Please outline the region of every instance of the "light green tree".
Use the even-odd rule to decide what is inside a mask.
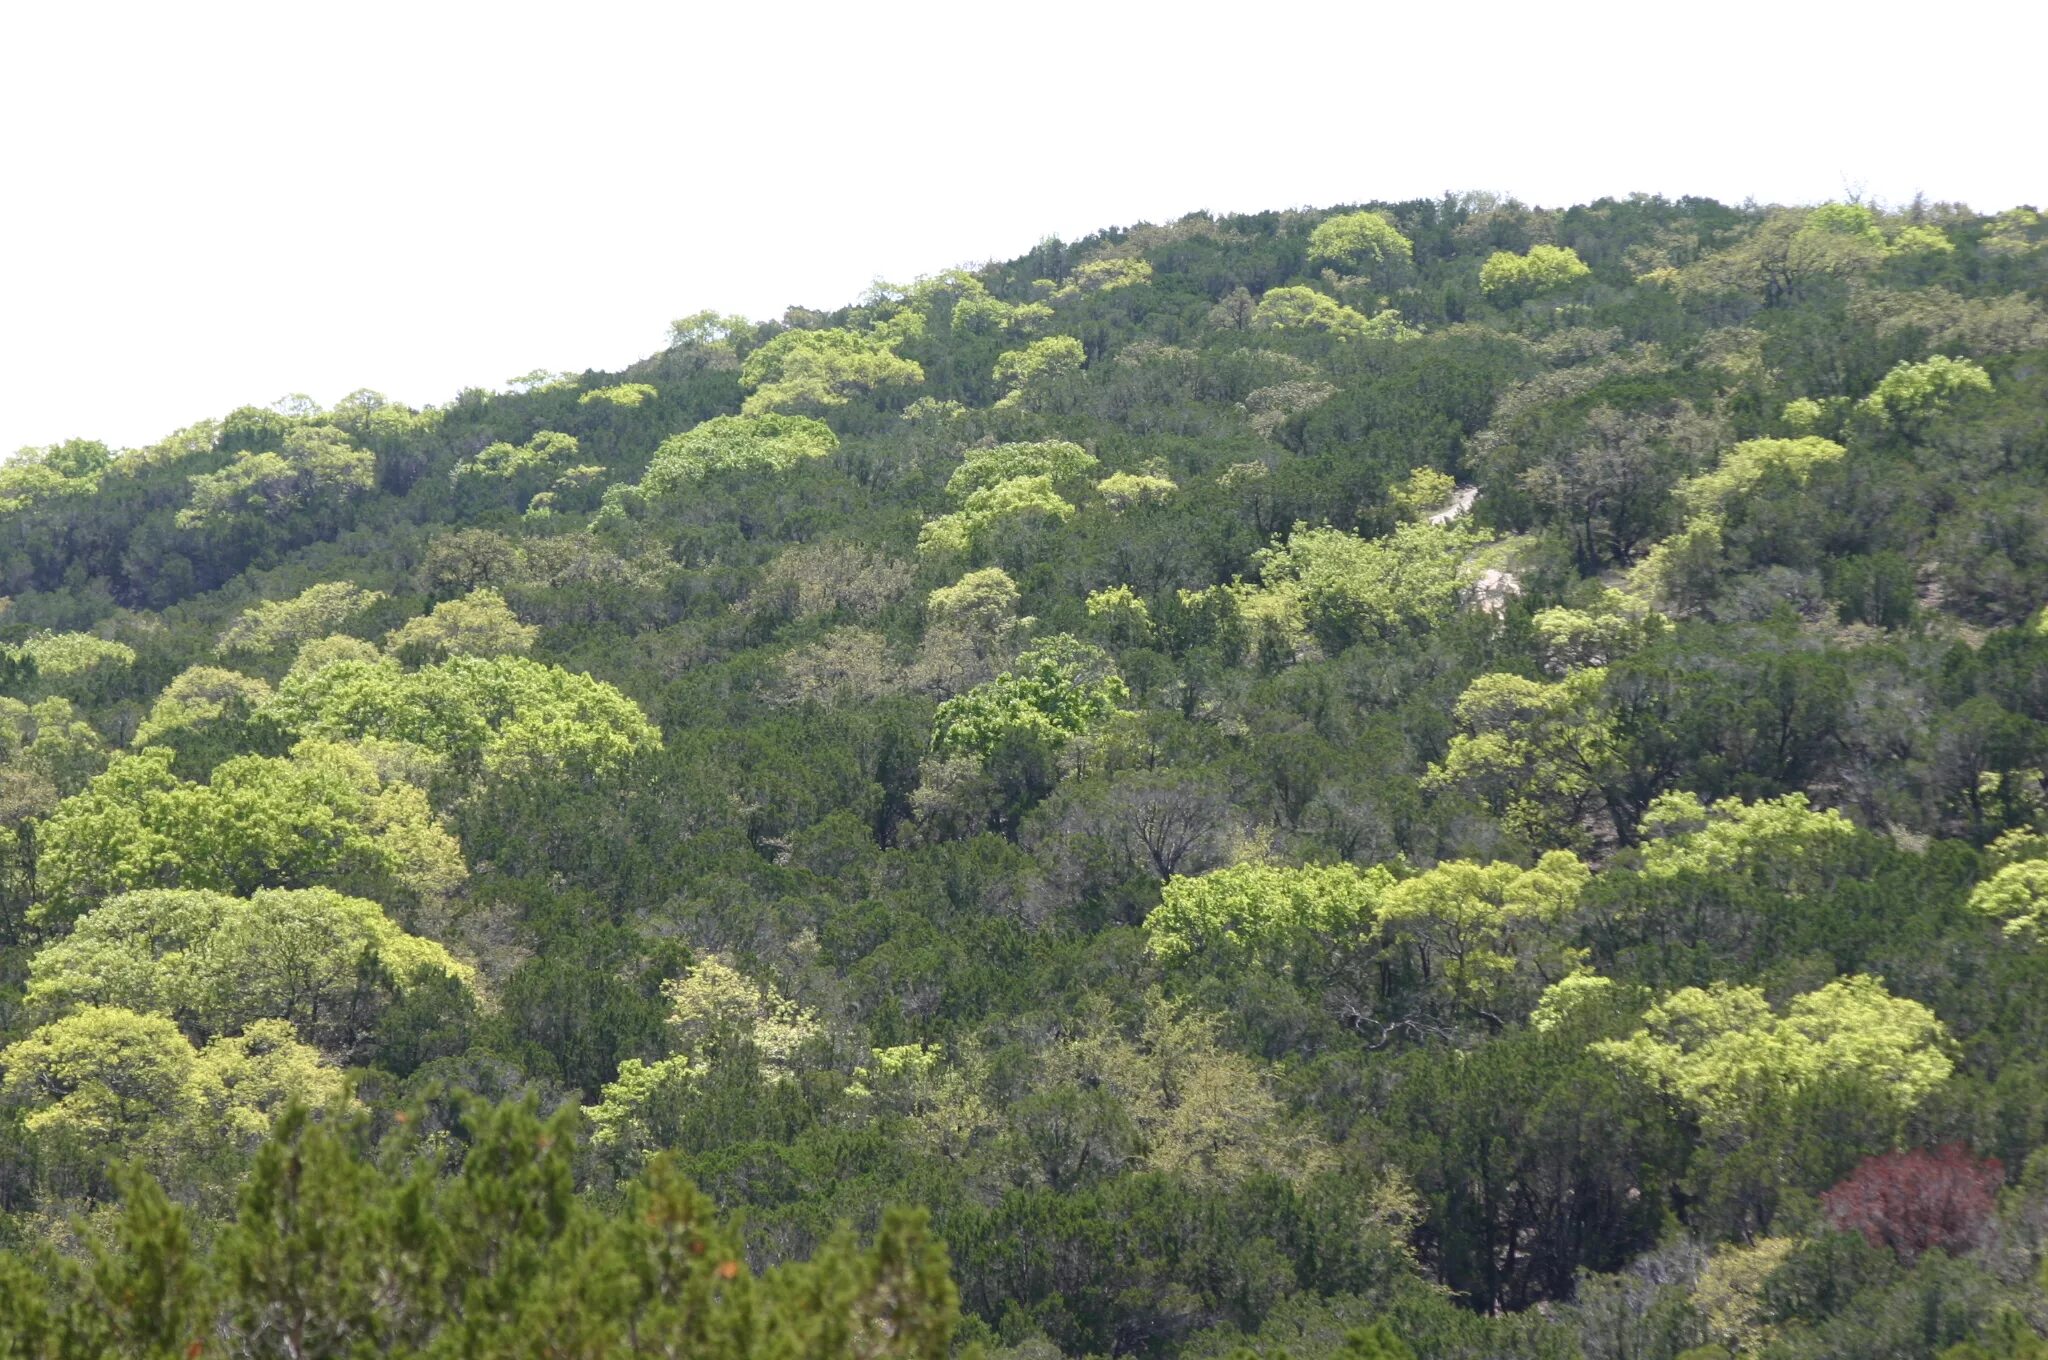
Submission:
[[[386,649],[409,665],[437,662],[454,655],[486,657],[523,654],[530,651],[539,634],[539,627],[522,623],[498,591],[486,588],[436,605],[428,614],[413,619],[386,635]]]
[[[1297,525],[1286,541],[1257,554],[1265,605],[1288,632],[1312,635],[1331,656],[1358,642],[1429,630],[1451,615],[1471,574],[1464,556],[1470,540],[1457,528],[1409,522],[1385,537],[1370,540],[1332,528]]]
[[[645,383],[625,383],[593,389],[579,397],[579,405],[597,404],[623,408],[634,408],[656,398],[658,394],[656,387]]]
[[[243,611],[220,636],[216,649],[223,656],[241,652],[266,653],[296,648],[309,641],[335,634],[345,623],[386,598],[381,592],[369,591],[344,580],[315,584],[289,600],[263,602]]]
[[[1453,711],[1456,728],[1442,762],[1432,766],[1424,781],[1425,788],[1456,789],[1482,799],[1515,832],[1538,844],[1567,845],[1583,840],[1585,820],[1603,805],[1603,789],[1624,772],[1625,756],[1602,702],[1606,671],[1592,666],[1551,683],[1500,673],[1483,675],[1467,687]]]
[[[1981,366],[1969,360],[1936,355],[1918,363],[1902,361],[1891,369],[1856,409],[1862,413],[1912,438],[1923,432],[1927,425],[1971,393],[1988,393],[1993,389],[1990,377]]]
[[[1144,922],[1148,948],[1165,963],[1176,964],[1198,960],[1212,964],[1249,960],[1281,972],[1325,960],[1341,945],[1369,935],[1378,925],[1383,900],[1396,881],[1386,866],[1316,865],[1294,868],[1249,861],[1196,876],[1173,876],[1162,888],[1160,903]]]
[[[851,400],[923,383],[924,373],[920,365],[895,353],[888,339],[841,329],[783,331],[752,352],[742,364],[741,382],[752,391],[741,407],[745,415],[797,410],[826,410],[847,405]]]
[[[1369,210],[1329,217],[1312,231],[1309,239],[1308,258],[1312,263],[1329,264],[1354,270],[1369,271],[1391,263],[1405,263],[1412,260],[1413,245],[1384,215]]]
[[[1953,1069],[1947,1032],[1933,1012],[1917,1002],[1892,996],[1877,978],[1855,974],[1793,999],[1782,1015],[1775,1012],[1760,989],[1722,982],[1677,992],[1645,1013],[1643,1027],[1627,1039],[1596,1041],[1591,1050],[1632,1071],[1689,1106],[1711,1136],[1723,1136],[1754,1121],[1763,1108],[1823,1079],[1843,1074],[1865,1079],[1877,1098],[1906,1113],[1946,1080]]]
[[[1099,461],[1081,446],[1067,441],[1056,440],[1026,443],[1012,443],[968,448],[963,454],[962,462],[947,481],[946,492],[958,500],[998,484],[1021,477],[1048,477],[1056,484],[1076,481],[1095,470]]]
[[[1591,275],[1591,270],[1570,247],[1540,244],[1531,247],[1524,255],[1497,250],[1482,265],[1480,277],[1482,292],[1510,303],[1518,303],[1572,284]]]
[[[136,658],[135,650],[126,644],[78,632],[39,632],[8,651],[12,657],[33,663],[39,677],[56,681],[69,681],[98,671],[131,668]]]
[[[331,426],[301,425],[287,431],[277,451],[240,453],[221,471],[191,477],[189,505],[175,516],[178,528],[213,530],[239,520],[258,523],[283,521],[305,510],[330,520],[341,505],[369,491],[375,484],[376,455],[356,447],[345,433]]]
[[[663,441],[638,488],[646,496],[657,499],[678,495],[713,474],[785,474],[806,460],[828,456],[838,448],[838,438],[823,422],[803,416],[770,414],[715,417]]]
[[[1280,286],[1266,291],[1252,315],[1252,324],[1259,328],[1320,332],[1345,340],[1374,339],[1400,339],[1410,333],[1396,310],[1388,309],[1369,317],[1311,288],[1300,286]]]
[[[1064,522],[1076,514],[1076,507],[1058,493],[1050,476],[1017,477],[975,490],[967,496],[960,510],[926,522],[920,529],[918,552],[925,555],[971,552],[984,544],[995,527],[1008,522]]]
[[[1015,669],[940,705],[934,717],[933,751],[940,756],[971,755],[986,757],[1007,742],[1022,737],[1061,746],[1119,712],[1129,692],[1102,650],[1061,634],[1042,641],[1019,657]]]
[[[1067,389],[1085,364],[1085,352],[1079,340],[1067,335],[1054,335],[1034,342],[1020,350],[1004,352],[997,360],[992,375],[1006,390],[996,403],[997,407],[1033,411],[1052,409],[1060,404]]]

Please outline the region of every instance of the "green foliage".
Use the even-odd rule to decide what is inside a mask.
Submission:
[[[1081,371],[1085,361],[1085,351],[1080,342],[1071,336],[1059,335],[1038,340],[1021,350],[1005,352],[997,359],[992,376],[1006,391],[996,403],[997,407],[1033,411],[1049,409],[1058,404],[1063,391]]]
[[[624,383],[593,389],[579,397],[579,405],[601,404],[628,409],[640,406],[658,396],[657,388],[647,383]]]
[[[77,1005],[106,1005],[170,1016],[188,1031],[211,1035],[232,1034],[264,1019],[289,1021],[307,1039],[341,1053],[366,1038],[384,1007],[440,976],[468,985],[474,974],[438,944],[405,933],[375,903],[326,890],[261,889],[247,899],[196,890],[154,890],[124,894],[80,916],[69,935],[43,948],[30,963],[25,999],[30,1008],[47,1013]]]
[[[1311,262],[1334,264],[1349,268],[1367,270],[1393,262],[1407,262],[1413,255],[1413,243],[1401,234],[1382,213],[1361,211],[1327,218],[1310,233],[1308,255]]]
[[[976,755],[985,759],[1002,747],[1015,742],[1041,742],[1055,747],[1084,734],[1117,713],[1130,694],[1104,652],[1064,635],[1047,639],[1019,656],[1015,669],[940,705],[934,718],[932,750],[941,755]]]
[[[242,895],[267,886],[338,886],[418,904],[438,902],[459,888],[466,875],[458,845],[438,824],[419,789],[401,781],[383,779],[364,753],[346,746],[314,741],[303,743],[286,758],[241,756],[218,765],[205,785],[183,781],[171,772],[172,751],[158,747],[118,758],[80,793],[58,805],[43,828],[38,917],[50,923],[64,922],[102,899],[146,887],[190,887]]]
[[[716,474],[784,474],[806,460],[828,456],[838,448],[838,439],[824,423],[804,416],[750,414],[716,417],[663,441],[639,487],[644,494],[655,499],[677,496],[706,477]]]
[[[1459,530],[1428,524],[1402,524],[1388,537],[1367,540],[1338,530],[1297,524],[1286,540],[1261,552],[1257,559],[1266,602],[1289,632],[1306,632],[1332,656],[1357,642],[1423,632],[1442,623],[1451,614],[1470,575],[1461,555],[1468,542]]]
[[[468,767],[504,774],[531,769],[582,770],[610,768],[637,750],[658,749],[661,737],[636,704],[602,681],[516,656],[459,656],[409,672],[388,660],[344,660],[309,671],[295,671],[281,683],[271,714],[288,730],[329,741],[350,742],[369,740],[404,743]]]
[[[1775,1012],[1760,989],[1723,984],[1681,990],[1646,1012],[1644,1028],[1625,1040],[1601,1041],[1593,1049],[1683,1101],[1711,1132],[1723,1132],[1757,1120],[1765,1106],[1792,1097],[1804,1087],[1846,1075],[1868,1082],[1875,1098],[1908,1112],[1948,1079],[1953,1069],[1945,1027],[1923,1004],[1889,995],[1879,979],[1859,975],[1840,979],[1793,999],[1782,1015]]]
[[[540,629],[520,622],[499,592],[485,588],[435,606],[428,614],[411,620],[386,636],[386,649],[409,664],[439,661],[455,655],[485,657],[522,654],[531,650]]]
[[[845,406],[855,399],[923,383],[924,372],[920,365],[895,353],[891,340],[841,329],[783,331],[749,354],[741,369],[741,384],[752,390],[743,407],[746,415],[756,416],[779,411],[827,410]]]
[[[216,650],[223,656],[238,653],[267,653],[296,648],[312,640],[334,634],[350,620],[384,599],[382,592],[368,591],[346,581],[316,583],[289,600],[263,602],[242,612],[219,637]]]
[[[1363,870],[1351,865],[1309,866],[1295,870],[1250,861],[1195,877],[1175,877],[1163,887],[1160,905],[1145,920],[1150,950],[1169,964],[1199,957],[1227,961],[1236,958],[1264,960],[1271,966],[1285,967],[1299,956],[1331,949],[1338,941],[1368,933],[1379,921],[1382,901],[1396,880],[1383,865]]]
[[[1482,292],[1513,303],[1543,295],[1590,277],[1592,271],[1571,247],[1537,244],[1520,254],[1498,250],[1486,260],[1479,271]]]
[[[331,426],[303,425],[289,429],[278,450],[241,454],[219,472],[192,476],[190,502],[177,516],[178,527],[216,533],[233,532],[237,527],[284,523],[301,514],[311,515],[317,524],[331,523],[336,508],[368,492],[375,483],[375,454],[355,446],[345,433]]]
[[[1261,299],[1252,316],[1253,325],[1278,330],[1316,332],[1341,340],[1368,339],[1402,339],[1407,333],[1397,310],[1387,309],[1368,317],[1309,287],[1288,286],[1271,289]]]
[[[1989,376],[1981,366],[1969,360],[1936,355],[1920,363],[1901,362],[1888,372],[1857,409],[1904,432],[1915,433],[1970,393],[1989,393],[1993,387]]]
[[[1097,458],[1072,442],[1054,440],[1031,443],[1014,443],[970,448],[964,452],[962,463],[947,481],[946,493],[960,500],[1004,482],[1025,477],[1046,477],[1055,484],[1068,483],[1084,477],[1098,466]]]

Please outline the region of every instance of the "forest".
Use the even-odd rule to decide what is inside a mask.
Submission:
[[[0,476],[0,1357],[903,1357],[907,1360],[2048,1360],[2048,221],[1950,204],[1764,206],[1636,195],[1557,210],[1472,194],[1134,225],[763,320],[696,313],[624,372],[534,372],[416,410],[371,391],[238,409],[129,450],[83,438],[15,453]]]

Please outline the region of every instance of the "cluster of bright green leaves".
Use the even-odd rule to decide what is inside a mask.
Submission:
[[[498,591],[483,587],[459,598],[438,603],[428,614],[413,619],[386,635],[386,649],[408,664],[440,661],[455,655],[485,657],[523,654],[531,650],[539,634],[539,627],[522,623]]]
[[[2000,839],[1992,848],[1998,864],[1991,876],[1973,890],[1968,902],[1972,910],[2000,923],[2006,936],[2032,943],[2048,938],[2048,837],[2015,831]]]
[[[267,601],[245,609],[218,638],[217,649],[222,656],[242,652],[266,653],[295,648],[306,642],[337,633],[346,622],[384,599],[383,593],[366,590],[345,580],[317,583],[288,600]]]
[[[1254,961],[1276,968],[1287,968],[1306,952],[1327,952],[1342,940],[1365,936],[1376,926],[1384,897],[1397,880],[1387,867],[1340,864],[1288,868],[1260,862],[1245,862],[1197,876],[1175,876],[1163,886],[1160,904],[1147,916],[1145,927],[1149,949],[1166,963]]]
[[[750,1046],[763,1078],[774,1083],[795,1077],[798,1050],[825,1032],[816,1015],[780,993],[772,984],[747,977],[722,957],[705,956],[662,988],[672,1007],[667,1022],[671,1054],[650,1063],[634,1057],[621,1064],[617,1080],[607,1084],[590,1112],[595,1144],[624,1151],[646,1153],[660,1147],[659,1112],[664,1102],[673,1103],[719,1054],[738,1045]]]
[[[518,447],[506,441],[494,442],[456,465],[449,475],[458,485],[466,480],[489,481],[507,481],[549,473],[573,460],[580,452],[579,441],[572,436],[552,431],[541,431]]]
[[[656,398],[658,394],[657,388],[645,383],[624,383],[593,389],[579,397],[579,405],[589,405],[596,403],[615,407],[634,408]]]
[[[243,452],[218,472],[191,477],[191,502],[175,517],[179,528],[209,530],[239,521],[282,521],[306,509],[331,515],[334,508],[369,491],[375,483],[376,455],[355,446],[346,433],[330,425],[297,425],[287,431],[277,451]]]
[[[1645,1012],[1643,1027],[1628,1038],[1596,1042],[1592,1049],[1684,1102],[1712,1136],[1739,1130],[1767,1106],[1827,1078],[1848,1077],[1867,1081],[1874,1098],[1908,1112],[1949,1077],[1953,1069],[1947,1032],[1933,1012],[1919,1002],[1890,995],[1879,979],[1853,974],[1794,998],[1781,1016],[1760,989],[1721,982],[1677,992]]]
[[[1148,283],[1153,279],[1155,270],[1149,261],[1133,258],[1100,258],[1085,262],[1074,269],[1065,284],[1050,292],[1051,299],[1055,304],[1094,294],[1105,293]]]
[[[286,730],[335,741],[375,740],[409,744],[461,767],[493,772],[609,768],[638,750],[659,748],[660,734],[637,705],[605,682],[516,656],[459,656],[409,672],[392,659],[350,659],[286,676],[271,711]]]
[[[1006,481],[1026,477],[1046,477],[1057,483],[1071,482],[1088,474],[1098,466],[1098,459],[1079,445],[1066,441],[1048,441],[972,447],[964,452],[962,462],[948,480],[946,491],[957,499]]]
[[[1290,639],[1310,635],[1332,656],[1354,643],[1427,631],[1451,615],[1471,574],[1463,558],[1470,541],[1458,528],[1409,522],[1383,538],[1367,539],[1332,528],[1297,525],[1286,541],[1262,551],[1257,558],[1262,584],[1256,595],[1246,593],[1243,603],[1249,616],[1272,619]]]
[[[1993,386],[1987,371],[1970,359],[1936,355],[1920,362],[1902,361],[1889,370],[1857,409],[1901,432],[1915,433],[1971,393],[1989,393]]]
[[[1572,248],[1545,244],[1533,245],[1524,255],[1500,250],[1492,254],[1481,267],[1480,281],[1483,292],[1509,302],[1523,301],[1569,285],[1590,276],[1591,271]]]
[[[328,885],[362,891],[381,900],[436,902],[456,890],[466,876],[458,845],[437,822],[422,790],[402,781],[385,781],[362,752],[329,742],[307,741],[286,757],[241,756],[219,764],[206,784],[183,781],[172,772],[172,751],[157,746],[118,758],[82,792],[58,805],[43,827],[37,919],[59,925],[108,897],[144,888],[189,887],[243,895],[264,887]]]
[[[30,962],[25,1002],[43,1014],[83,1006],[108,1006],[169,1017],[189,1032],[210,1035],[237,1033],[263,1020],[289,1021],[301,1036],[331,1051],[346,1052],[374,1023],[386,991],[367,982],[371,961],[389,978],[389,996],[400,996],[434,979],[451,978],[468,987],[472,972],[438,943],[406,933],[374,902],[323,889],[260,889],[247,898],[200,890],[152,890],[123,894],[80,916],[69,934],[44,947]]]
[[[187,1216],[147,1176],[128,1177],[124,1208],[92,1236],[85,1256],[0,1254],[0,1348],[42,1360],[97,1360],[110,1354],[209,1360],[256,1355],[378,1355],[502,1360],[546,1354],[610,1360],[661,1353],[703,1360],[947,1360],[959,1306],[943,1252],[918,1214],[886,1214],[870,1247],[834,1234],[805,1261],[788,1261],[756,1277],[736,1227],[661,1158],[602,1205],[575,1194],[576,1114],[572,1106],[542,1124],[529,1105],[491,1108],[476,1103],[456,1137],[421,1136],[408,1118],[381,1145],[358,1115],[315,1120],[293,1110],[259,1151],[233,1220],[200,1243]]]
[[[1755,439],[1734,445],[1710,471],[1680,483],[1674,494],[1688,514],[1682,529],[1656,545],[1630,576],[1630,590],[1652,599],[1683,601],[1698,593],[1723,565],[1726,523],[1746,504],[1769,495],[1796,494],[1820,469],[1842,461],[1847,449],[1834,441],[1810,435],[1792,439]]]
[[[1120,711],[1129,691],[1102,650],[1063,635],[1043,640],[1018,658],[1015,668],[940,705],[934,719],[933,751],[941,755],[987,756],[1014,740],[1038,741],[1056,747],[1087,732]]]
[[[1581,861],[1567,852],[1552,850],[1527,869],[1503,862],[1448,861],[1390,886],[1382,900],[1378,923],[1398,945],[1413,951],[1421,973],[1454,1002],[1492,1014],[1511,1005],[1526,1012],[1544,987],[1571,974],[1583,961],[1583,951],[1569,943],[1572,912],[1592,873]]]
[[[804,416],[767,414],[715,417],[663,441],[637,490],[655,501],[681,494],[709,476],[723,474],[785,474],[806,460],[826,457],[838,449],[838,438],[824,422]]]
[[[742,406],[748,416],[792,410],[826,410],[847,405],[851,400],[923,383],[925,373],[919,364],[894,352],[895,337],[840,329],[783,331],[752,352],[742,364],[741,383],[752,391]]]
[[[73,440],[62,444],[21,450],[0,465],[0,514],[10,514],[54,501],[88,499],[99,489],[100,475],[114,459],[106,445],[97,441]]]
[[[1442,761],[1430,768],[1424,787],[1457,790],[1483,800],[1509,829],[1539,845],[1573,844],[1583,839],[1582,825],[1626,758],[1604,699],[1606,669],[1589,666],[1552,683],[1500,672],[1480,676],[1461,694],[1453,713],[1456,728]]]
[[[290,1103],[328,1106],[346,1092],[343,1072],[323,1062],[316,1050],[300,1042],[290,1022],[262,1019],[196,1048],[169,1018],[114,1006],[85,1006],[38,1028],[0,1053],[0,1102],[21,1110],[22,1126],[62,1155],[92,1161],[139,1154],[153,1159],[232,1144],[248,1146],[266,1135],[275,1116]],[[11,1341],[0,1303],[0,1346]]]
[[[1055,404],[1064,388],[1081,372],[1085,362],[1085,351],[1080,341],[1068,335],[1054,335],[1035,341],[1021,350],[1003,352],[998,358],[991,376],[1006,390],[995,404],[997,408],[1030,411],[1046,409]]]
[[[982,545],[995,525],[1016,522],[1064,522],[1076,514],[1076,507],[1059,492],[1051,476],[1037,475],[1015,477],[976,489],[965,496],[959,510],[928,521],[921,527],[917,547],[920,554],[964,554]]]
[[[1369,317],[1324,294],[1306,286],[1283,286],[1270,289],[1262,297],[1252,315],[1253,325],[1274,330],[1316,332],[1342,340],[1383,339],[1402,339],[1413,333],[1402,322],[1398,310],[1384,309]]]
[[[136,655],[133,648],[123,643],[77,632],[57,633],[41,632],[6,651],[14,660],[32,662],[39,677],[60,681],[74,679],[102,669],[124,669],[133,665]]]
[[[1347,268],[1368,270],[1393,262],[1407,262],[1413,258],[1413,244],[1382,214],[1370,210],[1332,216],[1319,224],[1310,234],[1308,256],[1312,263],[1332,264]]]

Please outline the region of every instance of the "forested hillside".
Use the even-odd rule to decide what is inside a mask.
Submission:
[[[371,393],[237,410],[132,451],[78,439],[0,464],[0,1356],[689,1355],[1687,1360],[2048,1356],[2048,221],[1941,205],[1774,208],[1640,197],[1557,211],[1473,196],[1119,229],[765,322],[701,313],[627,372],[531,375],[416,411]]]

